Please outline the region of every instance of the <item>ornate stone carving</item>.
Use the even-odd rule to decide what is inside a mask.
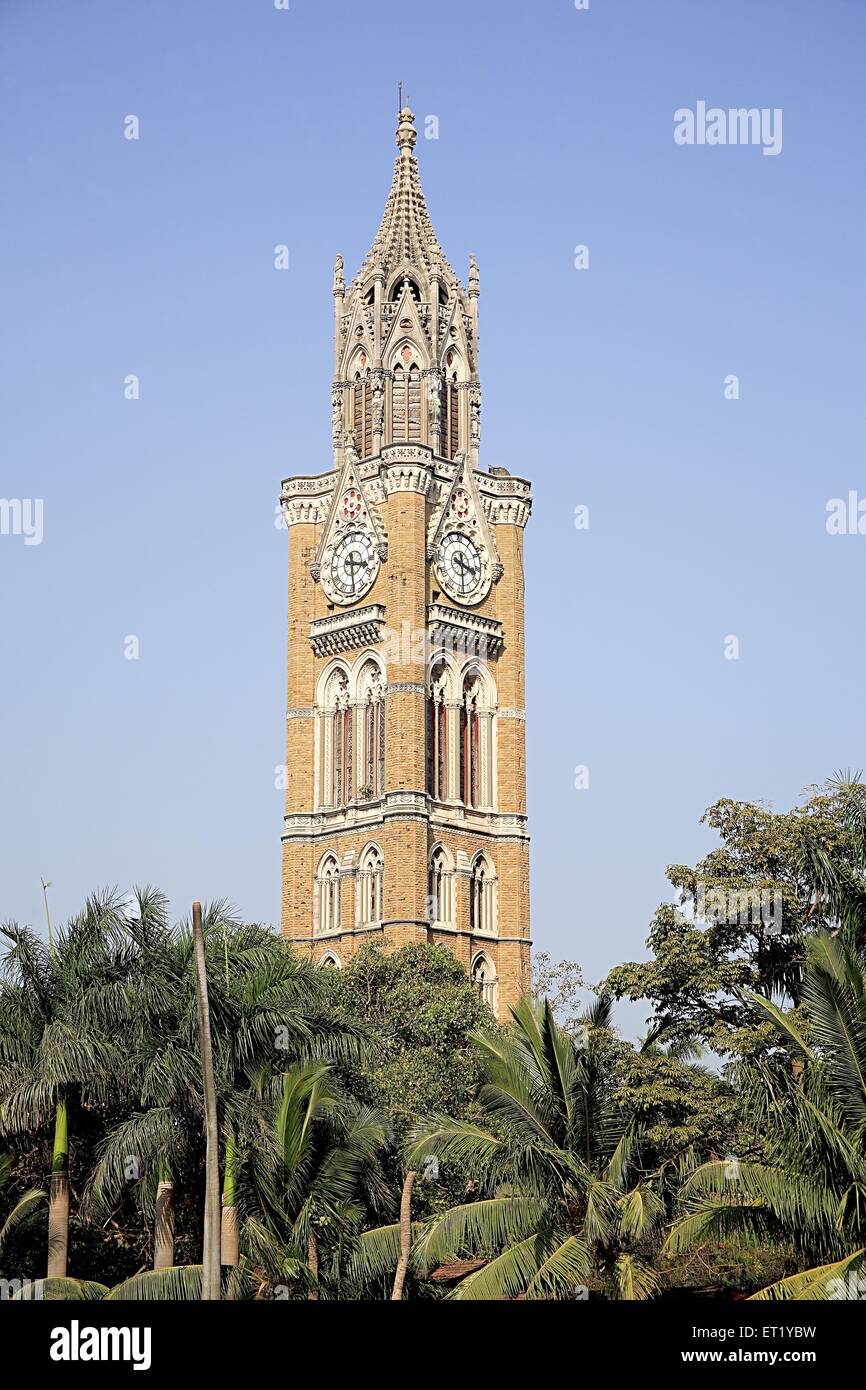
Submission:
[[[379,641],[385,618],[385,606],[381,604],[371,604],[310,622],[310,637],[311,645],[316,656],[329,656],[340,652],[373,644]]]
[[[335,446],[339,446],[343,438],[343,387],[336,384],[332,390],[332,438]]]
[[[436,602],[428,607],[428,625],[432,642],[435,648],[443,647],[447,650],[462,654],[480,656],[485,659],[494,659],[502,649],[504,634],[503,624],[496,619],[454,608]]]
[[[480,418],[481,404],[481,388],[477,382],[472,382],[469,387],[470,429],[470,441],[473,447],[477,450],[480,444],[481,434]]]

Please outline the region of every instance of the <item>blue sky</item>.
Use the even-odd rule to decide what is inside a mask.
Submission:
[[[5,1],[0,16],[6,78],[0,104],[3,175],[2,496],[44,499],[43,544],[0,535],[3,629],[0,916],[40,922],[42,875],[59,919],[98,884],[159,883],[181,916],[193,897],[230,897],[248,919],[276,920],[285,692],[286,534],[273,525],[280,478],[329,468],[333,257],[342,251],[350,276],[372,240],[392,178],[397,78],[418,118],[438,116],[439,139],[417,142],[424,188],[440,242],[464,279],[471,251],[481,267],[482,462],[532,479],[536,506],[527,533],[527,661],[533,924],[537,947],[581,961],[590,980],[639,955],[670,863],[691,861],[713,843],[697,818],[717,796],[763,799],[783,809],[839,766],[864,765],[862,599],[866,536],[828,536],[826,502],[866,486],[863,452],[864,274],[862,270],[865,12],[860,0],[591,1],[587,12],[559,3],[344,4],[294,0],[286,13],[267,0],[150,0],[146,5]],[[674,144],[674,111],[697,104],[782,108],[783,152]],[[275,244],[289,245],[290,270],[273,269]],[[574,765],[589,765],[589,790],[574,790]],[[122,138],[126,115],[140,117],[140,140]],[[123,399],[127,374],[140,376],[140,400]],[[576,505],[590,506],[590,530],[574,530]],[[575,245],[589,246],[589,270],[573,268]],[[740,399],[724,399],[727,375],[740,377]],[[726,636],[739,637],[739,660],[724,659]],[[140,660],[124,659],[127,636],[139,638]]]

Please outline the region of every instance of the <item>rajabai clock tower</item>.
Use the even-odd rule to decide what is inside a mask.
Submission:
[[[500,1019],[530,985],[529,861],[525,790],[523,531],[531,508],[530,484],[499,467],[481,467],[478,356],[479,272],[472,256],[465,288],[447,262],[432,226],[420,183],[412,112],[405,106],[399,117],[394,177],[378,233],[355,279],[346,285],[341,256],[334,269],[335,367],[332,394],[333,466],[324,474],[289,477],[280,496],[289,535],[287,790],[283,834],[282,931],[318,964],[343,967],[367,941],[391,951],[410,943],[444,943],[458,957]]]

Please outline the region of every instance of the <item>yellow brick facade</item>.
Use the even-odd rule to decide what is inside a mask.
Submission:
[[[479,465],[480,401],[477,367],[478,274],[473,259],[466,291],[446,262],[430,225],[418,177],[411,112],[401,112],[394,182],[377,241],[348,290],[338,261],[334,277],[336,355],[333,389],[333,467],[326,473],[285,479],[281,496],[289,537],[286,811],[283,832],[282,931],[317,963],[343,965],[370,939],[389,950],[419,942],[446,942],[502,1018],[530,984],[529,861],[525,784],[523,530],[531,507],[528,482]]]

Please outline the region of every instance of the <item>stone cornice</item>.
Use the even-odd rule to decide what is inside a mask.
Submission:
[[[375,603],[310,621],[310,641],[315,655],[319,657],[333,655],[340,652],[369,645],[379,641],[385,618],[385,605]]]
[[[504,628],[499,620],[476,613],[453,608],[444,603],[435,603],[428,606],[428,625],[432,641],[437,648],[443,644],[448,650],[491,658],[498,656],[503,644]]]
[[[394,443],[384,447],[379,455],[357,462],[358,475],[370,486],[372,501],[382,503],[392,492],[413,491],[433,500],[450,487],[459,466],[456,462],[439,457],[430,446],[414,443]],[[489,524],[525,526],[531,511],[531,485],[526,479],[510,475],[499,476],[475,469],[473,475]],[[339,474],[338,468],[319,475],[300,475],[283,480],[280,500],[286,525],[304,523],[321,525],[326,521],[330,502]]]
[[[427,822],[432,827],[481,835],[499,842],[526,842],[529,838],[526,815],[504,812],[471,810],[457,804],[432,803],[428,795],[418,791],[390,792],[372,802],[358,802],[346,808],[323,808],[316,812],[296,812],[285,815],[282,837],[284,841],[316,841],[330,835],[340,836],[357,830],[365,832],[388,819],[409,819]]]

